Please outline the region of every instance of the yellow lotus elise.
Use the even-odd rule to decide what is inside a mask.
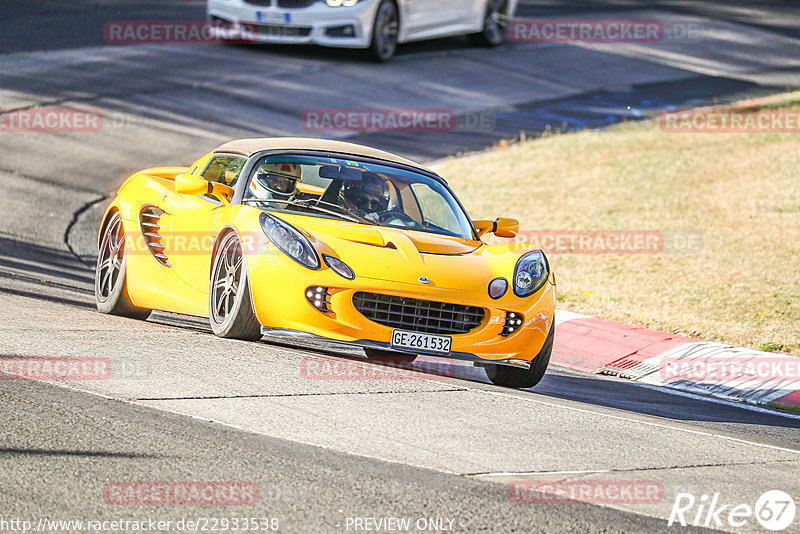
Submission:
[[[386,152],[349,143],[314,139],[277,138],[231,141],[187,167],[167,167],[144,170],[127,179],[108,208],[99,231],[95,292],[100,312],[145,319],[153,309],[208,318],[215,335],[254,341],[267,334],[312,336],[363,347],[368,358],[409,364],[420,354],[473,361],[484,368],[492,383],[509,387],[532,387],[542,379],[550,358],[554,335],[555,279],[541,249],[516,245],[488,245],[480,239],[488,233],[513,239],[520,224],[512,219],[472,221],[444,179],[415,163]]]

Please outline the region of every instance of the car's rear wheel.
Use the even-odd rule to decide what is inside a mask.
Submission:
[[[491,382],[496,385],[513,388],[528,388],[536,386],[541,380],[545,374],[552,352],[555,327],[554,323],[541,350],[534,359],[530,368],[526,369],[500,365],[486,365],[485,369],[488,377]]]
[[[480,32],[470,36],[472,41],[476,44],[482,46],[497,47],[505,41],[508,24],[508,0],[488,0],[487,7],[484,18],[483,28]]]
[[[102,313],[145,320],[150,314],[152,310],[135,307],[128,296],[126,274],[127,260],[124,231],[122,218],[120,212],[115,212],[108,221],[104,230],[99,250],[95,276],[95,294],[97,309]]]
[[[370,47],[370,52],[375,59],[381,62],[386,62],[394,56],[398,45],[400,25],[400,21],[398,9],[394,0],[382,0],[378,8],[373,26],[372,39]]]
[[[254,341],[261,338],[261,326],[254,314],[244,253],[240,237],[234,232],[229,232],[222,238],[213,261],[209,295],[209,316],[213,333],[220,337]]]
[[[399,365],[411,364],[416,360],[417,355],[398,352],[378,349],[365,348],[364,351],[369,359],[378,363],[385,363]]]

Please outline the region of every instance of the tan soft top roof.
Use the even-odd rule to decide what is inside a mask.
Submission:
[[[229,142],[219,147],[215,152],[223,152],[240,154],[250,156],[261,151],[270,150],[314,150],[373,158],[420,168],[425,168],[414,162],[391,153],[357,144],[323,139],[281,137],[283,138],[265,138],[243,139]]]

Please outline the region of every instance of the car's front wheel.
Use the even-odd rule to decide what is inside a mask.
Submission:
[[[119,212],[115,212],[108,221],[105,227],[101,241],[96,268],[95,279],[95,295],[97,309],[102,313],[127,317],[144,320],[150,315],[151,310],[134,306],[128,295],[127,286],[127,257],[122,216]]]
[[[530,368],[526,369],[500,365],[485,365],[486,373],[490,381],[496,385],[513,388],[528,388],[536,386],[541,380],[545,374],[552,352],[555,328],[555,324],[553,324],[542,348],[534,359]]]
[[[478,33],[471,36],[473,42],[478,45],[493,47],[497,47],[503,43],[505,39],[508,25],[508,4],[507,0],[488,0],[486,11],[484,16],[483,29]]]
[[[381,62],[386,62],[394,56],[398,45],[400,25],[400,21],[398,9],[394,0],[382,0],[378,8],[373,27],[372,39],[370,47],[370,51],[374,58]]]
[[[241,240],[235,232],[229,232],[222,239],[218,247],[213,263],[209,295],[209,314],[211,327],[214,334],[220,337],[254,341],[261,338],[261,327],[254,314],[244,253]]]

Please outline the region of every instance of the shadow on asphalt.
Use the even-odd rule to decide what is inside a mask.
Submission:
[[[58,449],[54,450],[31,448],[0,448],[0,456],[9,455],[59,456],[68,456],[87,457],[110,458],[143,459],[168,458],[167,456],[150,454],[129,453],[100,451],[72,450],[64,450]]]
[[[786,428],[800,428],[800,420],[776,414],[755,411],[732,405],[713,403],[623,381],[594,375],[580,376],[576,372],[551,365],[541,383],[530,390],[506,390],[520,395],[533,394],[541,401],[543,396],[558,399],[680,421],[703,423],[725,423],[768,426]],[[460,382],[467,388],[470,383],[490,385],[483,369],[462,363],[453,363],[445,359],[418,361],[412,364],[389,363],[365,359],[358,348],[343,349],[331,343],[305,341],[301,342],[268,338],[266,343],[286,349],[307,351],[315,355],[333,357],[352,362],[358,366],[385,367],[387,376],[399,372],[413,372],[425,375],[435,380],[450,379]],[[377,375],[381,374],[373,369],[368,371]]]

